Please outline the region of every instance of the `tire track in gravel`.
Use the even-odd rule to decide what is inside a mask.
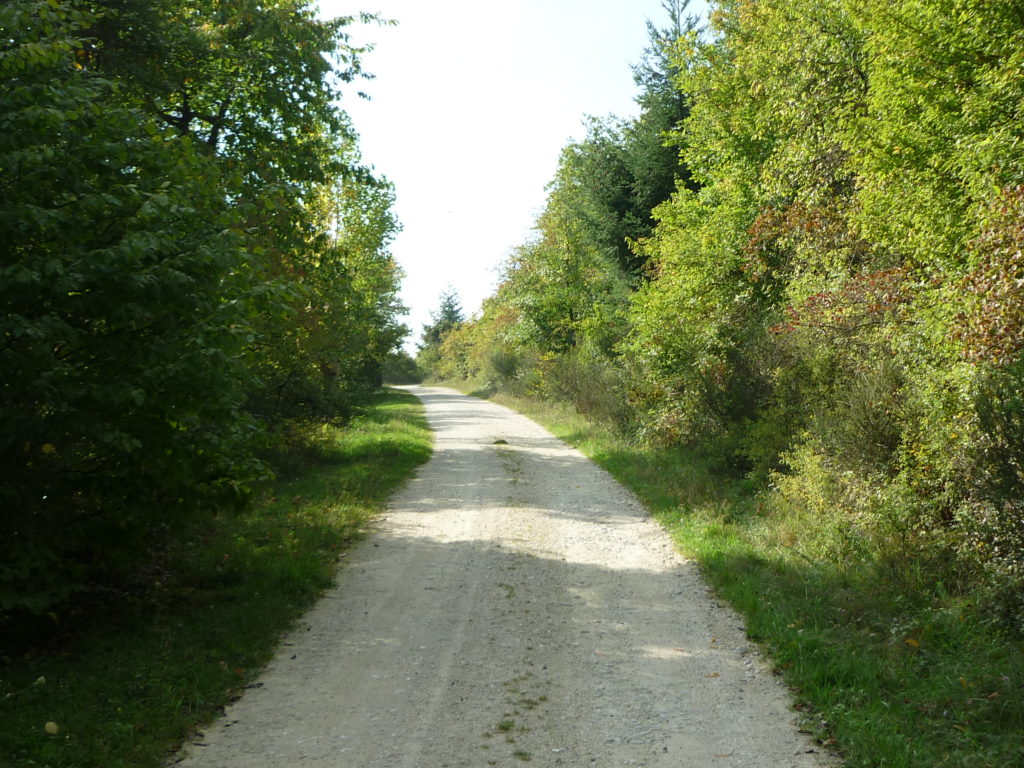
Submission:
[[[260,682],[178,758],[182,768],[260,768],[264,766],[447,768],[532,765],[675,768],[813,768],[837,764],[799,733],[785,690],[746,639],[740,618],[712,598],[691,564],[676,556],[666,534],[651,520],[636,499],[599,468],[528,419],[502,407],[439,388],[410,387],[423,402],[436,437],[435,455],[394,498],[370,537],[349,553],[336,585],[288,636]]]

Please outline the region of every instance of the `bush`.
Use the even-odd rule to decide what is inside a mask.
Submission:
[[[988,611],[1002,624],[1024,637],[1024,503],[1019,500],[1005,500],[998,504],[964,504],[957,517],[958,554],[965,566],[975,574],[981,585]]]
[[[632,414],[625,396],[622,371],[612,363],[584,349],[576,348],[552,360],[546,369],[544,380],[545,394],[571,403],[581,413],[598,421],[623,427],[632,420]]]
[[[821,403],[812,428],[821,441],[828,453],[854,471],[865,473],[892,473],[895,469],[895,460],[903,432],[902,371],[890,361],[883,359],[875,364],[865,361],[836,382],[829,395],[831,403]]]
[[[382,374],[384,382],[388,384],[417,384],[423,381],[424,375],[414,358],[402,349],[391,354],[384,360]]]
[[[524,359],[524,355],[522,351],[502,345],[497,345],[487,349],[482,372],[488,383],[507,390],[520,375]]]
[[[246,335],[250,332],[248,304],[239,284],[245,265],[237,230],[241,213],[229,210],[222,176],[205,151],[161,128],[139,108],[124,101],[113,83],[82,69],[74,57],[82,44],[73,38],[90,19],[79,11],[20,1],[0,6],[0,81],[0,231],[4,232],[4,260],[0,268],[0,378],[0,611],[15,608],[43,612],[95,575],[144,553],[153,536],[198,511],[243,500],[260,467],[249,454],[256,424],[241,411]]]

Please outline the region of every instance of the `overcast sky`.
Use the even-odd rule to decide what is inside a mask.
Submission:
[[[376,79],[357,84],[372,100],[356,99],[353,89],[341,102],[358,131],[364,160],[396,185],[396,213],[403,227],[391,250],[405,271],[402,298],[411,311],[404,321],[413,329],[407,349],[416,341],[447,284],[455,288],[469,316],[494,289],[498,266],[513,248],[526,240],[545,199],[545,186],[553,177],[561,150],[570,139],[584,137],[583,116],[636,115],[631,65],[638,62],[647,43],[646,19],[665,27],[667,18],[659,0],[367,0],[357,7],[341,0],[320,0],[323,16],[350,15],[357,11],[377,12],[400,23],[395,27],[359,26],[352,31],[354,42],[374,42],[375,50],[364,58],[364,66]],[[705,12],[703,0],[692,0],[690,12]]]

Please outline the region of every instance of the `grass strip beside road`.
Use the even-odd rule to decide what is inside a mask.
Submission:
[[[611,428],[587,419],[570,407],[554,402],[508,397],[458,382],[448,384],[522,412],[582,451],[637,494],[672,535],[682,553],[696,561],[713,588],[745,617],[748,635],[765,646],[792,691],[805,725],[824,750],[841,754],[848,768],[1001,768],[1024,765],[1024,641],[998,626],[977,599],[944,586],[942,563],[896,562],[880,557],[840,565],[814,549],[822,534],[817,523],[794,511],[772,507],[770,493],[713,472],[697,451],[656,449],[635,444]]]
[[[177,744],[243,692],[269,659],[282,633],[333,583],[339,557],[363,532],[393,492],[431,454],[431,436],[418,400],[406,393],[390,390],[376,396],[371,404],[345,428],[319,426],[294,478],[276,482],[248,512],[220,516],[188,534],[187,540],[161,557],[161,565],[148,575],[146,589],[114,596],[91,607],[93,615],[75,620],[73,630],[62,616],[53,615],[50,641],[0,665],[0,767],[45,766],[52,768],[143,768],[163,765]]]

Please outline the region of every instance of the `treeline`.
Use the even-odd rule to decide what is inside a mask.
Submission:
[[[1024,77],[1024,16],[1014,0],[760,0],[715,1],[706,30],[684,17],[686,2],[668,0],[669,27],[652,29],[652,44],[636,73],[641,114],[633,120],[592,120],[587,138],[566,147],[533,237],[508,258],[502,281],[480,314],[445,335],[429,372],[438,377],[482,378],[499,389],[563,399],[664,450],[695,449],[759,494],[758,513],[790,517],[797,540],[824,563],[875,565],[896,574],[919,570],[945,590],[983,590],[989,615],[1024,631]]]
[[[162,547],[170,531],[195,515],[242,504],[268,469],[261,457],[298,419],[343,418],[378,381],[381,363],[406,332],[396,320],[399,274],[387,248],[396,229],[391,186],[361,165],[356,137],[337,99],[361,76],[360,49],[351,45],[346,28],[374,17],[320,20],[308,0],[7,0],[0,7],[0,551],[0,612],[48,610],[82,587],[135,567],[137,553]]]

